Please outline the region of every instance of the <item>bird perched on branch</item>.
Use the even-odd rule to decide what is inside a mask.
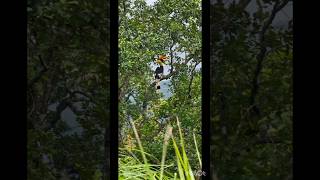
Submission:
[[[159,58],[158,58],[154,61],[160,66],[156,68],[155,73],[156,89],[160,89],[160,79],[162,78],[164,70],[164,67],[163,67],[165,63],[166,60],[168,60],[168,57],[164,55],[160,55]]]

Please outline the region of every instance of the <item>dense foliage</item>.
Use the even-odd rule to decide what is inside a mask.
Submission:
[[[109,103],[110,73],[109,44],[109,1],[69,0],[28,0],[27,10],[28,14],[27,39],[28,77],[27,85],[28,179],[36,180],[49,179],[109,179],[109,141]],[[292,179],[292,20],[286,20],[285,26],[279,27],[273,21],[285,7],[289,6],[289,0],[217,0],[211,2],[210,10],[211,44],[210,64],[211,111],[210,115],[211,129],[210,149],[211,153],[211,178],[223,180],[260,179]],[[201,150],[201,8],[201,0],[160,0],[150,6],[143,0],[119,0],[119,88],[118,92],[119,108],[119,177],[124,179],[153,174],[166,179],[182,177],[181,172],[187,176],[189,167],[195,170],[201,169],[199,154]],[[157,92],[154,85],[154,56],[164,54],[170,56],[161,85],[161,90]],[[247,9],[251,2],[257,4],[253,11]],[[172,135],[168,137],[167,127],[172,127]],[[165,164],[161,166],[165,154]]]
[[[107,171],[109,162],[108,150],[105,145],[109,137],[105,130],[108,129],[109,114],[109,26],[108,1],[72,0],[44,0],[40,1],[34,0],[28,0],[27,10],[28,14],[27,40],[28,46],[28,115],[28,179],[32,180],[55,179],[99,179],[108,177]]]
[[[126,148],[125,152],[120,151],[120,154],[126,153],[137,146],[135,137],[130,123],[131,119],[135,124],[140,136],[143,147],[145,152],[150,153],[155,157],[150,163],[159,164],[162,156],[163,139],[165,132],[165,128],[170,123],[173,127],[173,135],[179,137],[175,119],[176,115],[181,120],[181,127],[186,143],[186,151],[193,169],[200,169],[193,141],[193,132],[195,132],[198,142],[201,142],[201,7],[201,1],[197,0],[186,1],[180,0],[162,0],[155,2],[154,6],[149,6],[145,1],[141,0],[129,1],[120,0],[119,5],[119,19],[120,23],[119,32],[119,117],[120,124],[119,137],[119,148]],[[161,90],[157,92],[154,85],[154,71],[156,67],[154,63],[154,57],[161,54],[165,54],[170,56],[170,60],[164,68],[166,69],[161,82]],[[175,162],[176,161],[173,143],[169,143],[166,164],[175,164],[171,169],[173,172],[177,169]],[[120,157],[119,161],[123,162],[123,157]],[[139,153],[134,156],[139,156]]]
[[[283,27],[275,26],[274,20],[284,7],[289,5],[288,0],[265,0],[249,1],[245,0],[235,1],[226,1],[218,0],[211,3],[211,16],[210,20],[211,34],[211,131],[211,167],[212,177],[223,179],[292,179],[292,20],[286,19]],[[250,4],[254,3],[258,6],[252,10],[245,9]]]

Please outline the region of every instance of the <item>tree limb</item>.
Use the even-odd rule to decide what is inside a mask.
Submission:
[[[266,22],[264,24],[259,34],[259,43],[261,44],[260,51],[257,56],[257,62],[254,74],[252,81],[251,95],[249,99],[249,103],[256,115],[260,115],[260,111],[256,104],[256,98],[258,94],[259,88],[259,77],[261,73],[263,67],[262,65],[265,58],[266,57],[267,49],[264,43],[265,41],[265,35],[268,29],[272,23],[276,15],[289,1],[290,0],[286,0],[281,3],[278,0],[275,4],[273,8],[270,16]]]
[[[124,82],[119,88],[118,97],[118,101],[122,101],[121,100],[125,94],[125,90],[123,89],[127,89],[127,88],[129,84],[129,78],[125,77],[125,81]]]
[[[250,4],[251,0],[240,0],[238,3],[238,7],[241,8],[239,9],[243,11],[246,7]]]
[[[188,88],[188,93],[187,93],[189,98],[191,98],[191,88],[194,77],[194,73],[195,69],[200,62],[196,62],[196,63],[191,72],[191,77]]]
[[[39,54],[38,57],[40,61],[41,67],[42,65],[42,70],[40,70],[40,71],[32,80],[31,79],[29,84],[28,82],[28,88],[27,86],[28,91],[36,82],[38,82],[45,73],[46,72],[48,71],[48,68],[44,62],[41,56]]]

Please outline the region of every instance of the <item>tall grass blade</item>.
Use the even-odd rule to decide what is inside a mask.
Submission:
[[[166,131],[164,139],[163,151],[162,154],[161,167],[160,176],[160,180],[164,179],[163,178],[163,175],[165,160],[166,155],[167,151],[167,147],[169,142],[168,142],[172,134],[172,126],[170,125],[168,125]]]
[[[198,148],[198,146],[196,138],[194,133],[193,132],[193,136],[196,150],[199,162],[200,168],[201,170],[202,168],[202,163],[200,155]]]

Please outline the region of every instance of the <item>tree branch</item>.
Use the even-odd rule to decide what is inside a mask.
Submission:
[[[170,47],[170,67],[171,65],[170,73],[174,72],[173,71],[173,53],[172,49],[174,45],[174,41]]]
[[[124,82],[119,88],[118,97],[118,101],[122,101],[121,100],[125,94],[125,92],[124,87],[126,90],[129,84],[129,78],[125,77],[125,81]]]
[[[90,95],[84,92],[77,90],[76,91],[72,91],[71,94],[71,96],[74,96],[75,94],[79,94],[83,96],[84,96],[89,99],[89,101],[95,104],[96,106],[98,104]]]
[[[254,107],[252,108],[254,112],[256,115],[260,115],[260,111],[256,104],[256,98],[258,94],[259,88],[259,77],[263,67],[262,65],[264,60],[266,56],[267,50],[265,44],[264,45],[265,39],[265,35],[268,29],[272,23],[276,15],[289,1],[290,0],[286,0],[281,3],[278,0],[275,4],[273,8],[270,16],[266,22],[264,24],[259,34],[259,42],[261,46],[260,51],[257,56],[257,62],[256,67],[252,81],[251,95],[249,99],[249,106],[250,106]]]
[[[238,6],[242,11],[250,4],[251,0],[240,0],[238,4]]]
[[[41,67],[42,65],[42,70],[40,70],[40,71],[32,80],[31,79],[29,84],[28,82],[28,88],[27,86],[28,91],[36,82],[38,82],[45,73],[46,72],[48,71],[48,68],[44,62],[41,56],[39,54],[38,57],[40,61]]]
[[[189,98],[191,98],[191,88],[194,77],[194,73],[195,69],[200,62],[196,62],[196,63],[191,72],[191,77],[188,88],[188,93],[187,93]]]

